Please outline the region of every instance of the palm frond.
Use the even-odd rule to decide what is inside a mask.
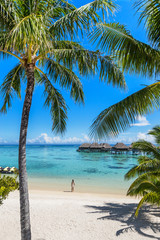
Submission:
[[[151,143],[144,140],[140,140],[132,144],[134,149],[137,149],[148,155],[141,156],[137,159],[139,164],[128,171],[125,176],[125,179],[130,179],[136,177],[134,176],[138,176],[133,182],[130,186],[127,192],[127,195],[132,196],[141,196],[142,198],[139,203],[136,210],[135,215],[136,216],[138,216],[139,209],[141,208],[144,203],[149,203],[153,205],[160,205],[160,152],[159,147],[157,147],[152,144]],[[160,127],[158,126],[157,126],[151,130],[150,134],[159,140],[160,131]]]
[[[45,25],[44,27],[43,17],[40,15],[38,16],[34,14],[31,14],[19,20],[12,29],[8,35],[8,38],[5,45],[5,49],[19,49],[23,52],[26,47],[27,46],[31,48],[34,42],[34,45],[39,46],[39,52],[42,48],[42,42],[43,44],[43,52],[44,50],[44,45],[45,47],[45,48],[49,49],[49,45],[50,41],[47,38],[47,33]]]
[[[147,0],[137,0],[134,5],[138,13],[139,12],[140,12],[139,21],[141,24],[142,20],[145,25],[148,35],[149,40],[150,40],[153,45],[154,46],[158,48],[160,47],[160,8],[160,1],[158,0],[151,0],[153,1]]]
[[[80,49],[78,46],[71,49],[56,49],[52,51],[54,52],[49,53],[49,56],[54,59],[58,62],[63,63],[63,66],[65,66],[68,68],[72,69],[76,67],[79,71],[82,76],[95,75],[98,71],[99,73],[99,79],[113,85],[119,87],[124,88],[126,87],[126,83],[123,74],[120,69],[118,65],[117,65],[112,57],[103,55],[98,51],[91,51],[84,49],[80,46]]]
[[[118,23],[114,23],[106,24],[98,23],[100,24],[95,25],[94,29],[89,36],[92,42],[96,42],[98,47],[104,51],[110,53],[114,52],[117,60],[119,61],[123,70],[130,73],[137,73],[145,76],[154,77],[155,73],[159,73],[160,69],[160,63],[159,65],[160,57],[160,53],[148,45],[133,38],[131,34],[124,25]]]
[[[79,79],[74,72],[51,59],[48,58],[43,60],[45,60],[45,67],[46,65],[48,75],[49,75],[53,82],[58,82],[61,87],[66,89],[71,91],[70,92],[71,97],[76,101],[74,102],[84,103],[84,97],[83,88],[81,83]]]
[[[148,154],[149,155],[154,156],[152,157],[160,159],[160,150],[151,143],[144,140],[139,140],[141,141],[138,141],[134,143],[133,144],[133,148],[135,148],[140,150]]]
[[[7,50],[0,49],[0,58],[2,55],[3,58],[7,58],[12,56],[16,58],[22,63],[23,63],[23,59],[18,56],[16,51],[15,53],[14,53],[10,51],[5,51]]]
[[[115,88],[115,86],[126,89],[126,84],[123,73],[113,57],[109,56],[101,56],[103,55],[99,56],[100,64],[100,79],[106,81],[107,81],[108,84],[112,84]]]
[[[130,125],[130,124],[135,122],[137,116],[140,115],[144,115],[150,112],[153,112],[155,108],[157,109],[159,108],[160,98],[160,82],[156,82],[156,83],[150,85],[131,95],[119,102],[113,105],[101,112],[93,123],[91,127],[91,135],[96,137],[97,138],[103,138],[107,136],[114,136],[127,129]]]
[[[136,195],[137,196],[138,194],[142,195],[139,193],[137,193],[135,194],[135,191],[140,184],[145,181],[149,181],[155,184],[156,179],[158,179],[160,175],[160,171],[158,169],[156,170],[155,168],[154,170],[148,171],[142,174],[136,178],[130,186],[127,192],[127,195]]]
[[[160,166],[160,160],[155,159],[151,159],[150,157],[145,156],[141,156],[138,158],[139,164],[140,165],[137,165],[130,169],[125,175],[125,179],[129,180],[130,179],[134,177],[138,176],[144,173],[147,173],[149,170],[149,172],[159,168]]]
[[[50,111],[53,123],[52,128],[53,131],[55,131],[55,133],[59,133],[63,134],[65,132],[66,128],[67,112],[67,108],[66,103],[63,97],[59,91],[52,85],[48,78],[46,74],[43,73],[40,69],[36,68],[35,72],[36,74],[36,79],[39,84],[44,84],[45,88],[44,93],[45,101],[44,105],[49,108],[50,108]]]
[[[149,192],[151,193],[147,193],[141,200],[138,205],[136,210],[135,215],[137,218],[140,209],[144,203],[148,203],[155,204],[159,206],[160,204],[160,194],[158,194],[155,192]]]
[[[154,136],[155,142],[158,144],[160,144],[160,126],[156,126],[151,130],[150,130],[148,134]]]
[[[144,180],[142,181],[137,185],[133,187],[130,187],[130,188],[127,193],[127,195],[132,196],[143,196],[147,194],[145,193],[152,192],[156,192],[160,194],[159,190],[156,185],[152,182],[147,180]]]
[[[0,0],[0,14],[1,12],[0,17],[0,29],[3,30],[8,31],[6,30],[11,30],[12,26],[13,28],[14,22],[14,15],[16,11],[15,8],[15,1],[11,0],[5,1],[7,0]]]
[[[99,15],[97,14],[97,10],[102,10],[102,12],[113,13],[116,9],[116,5],[110,0],[95,0],[79,8],[75,8],[70,12],[67,14],[65,13],[63,17],[56,21],[50,29],[50,32],[55,35],[58,36],[58,35],[63,37],[68,35],[71,37],[73,37],[75,33],[78,33],[78,30],[87,29],[89,29],[91,22],[97,22],[97,19],[99,19]]]
[[[5,113],[7,112],[7,108],[10,108],[11,106],[11,102],[15,92],[20,99],[21,97],[21,79],[25,78],[24,77],[24,70],[21,64],[19,64],[9,72],[5,78],[4,82],[3,83],[0,88],[0,94],[1,94],[4,101],[2,106],[0,112]]]

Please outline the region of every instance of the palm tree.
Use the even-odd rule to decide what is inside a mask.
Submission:
[[[111,13],[115,10],[115,6],[111,0],[95,0],[77,9],[74,5],[68,3],[68,1],[62,0],[0,0],[0,52],[3,57],[15,57],[18,61],[17,65],[7,74],[1,87],[1,95],[5,99],[0,112],[5,113],[9,107],[11,107],[12,98],[16,95],[21,98],[21,82],[27,83],[22,115],[19,142],[19,173],[20,195],[21,236],[22,240],[30,240],[31,236],[28,189],[26,165],[26,142],[30,108],[31,108],[32,98],[35,85],[44,85],[45,106],[49,107],[53,123],[52,129],[57,133],[62,133],[66,130],[67,107],[64,99],[59,90],[56,89],[54,85],[58,83],[61,88],[66,89],[70,91],[70,95],[76,103],[84,103],[84,97],[83,89],[80,80],[72,70],[76,68],[82,76],[94,75],[100,67],[99,73],[100,79],[119,87],[125,88],[125,80],[117,64],[113,62],[112,57],[102,54],[98,51],[90,51],[85,49],[75,41],[77,34],[82,33],[89,32],[93,24],[101,20],[99,15],[97,14],[97,10],[105,11]]]
[[[140,11],[139,23],[143,22],[145,26],[146,31],[150,45],[146,44],[135,39],[126,27],[118,23],[99,23],[94,27],[94,31],[90,35],[91,42],[96,42],[100,49],[106,52],[113,54],[113,58],[117,60],[121,66],[121,69],[127,73],[136,74],[147,77],[157,78],[160,71],[160,0],[136,0],[134,6],[139,13]],[[137,116],[141,116],[159,108],[160,100],[160,82],[157,80],[156,82],[143,88],[119,102],[109,107],[100,113],[96,118],[91,127],[91,134],[98,138],[102,138],[106,136],[117,135],[121,132],[126,130],[131,124],[135,122]]]
[[[138,165],[133,167],[125,176],[125,179],[129,179],[134,178],[138,176],[131,185],[129,189],[128,190],[127,195],[134,196],[138,196],[142,197],[137,207],[135,214],[137,217],[139,210],[144,203],[149,203],[160,206],[160,148],[156,146],[155,146],[149,142],[142,140],[140,141],[133,143],[133,147],[142,151],[146,153],[145,155],[139,157],[138,161]],[[153,136],[154,136],[156,142],[159,146],[160,143],[159,138],[160,140],[160,126],[155,126],[153,130],[148,133]]]

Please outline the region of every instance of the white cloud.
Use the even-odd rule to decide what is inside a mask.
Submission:
[[[136,121],[136,123],[130,125],[133,126],[138,126],[138,127],[142,126],[146,126],[150,125],[149,121],[145,118],[147,117],[141,116],[137,116]]]
[[[90,143],[94,142],[94,139],[90,139],[87,134],[86,136],[83,132],[82,137],[73,137],[63,138],[59,136],[53,137],[48,136],[48,134],[46,133],[42,133],[41,135],[36,138],[27,140],[27,143],[32,144],[81,144],[85,142],[89,142]],[[115,138],[105,139],[107,140],[101,140],[101,142],[106,142],[112,144],[114,144],[118,142],[122,142],[127,144],[131,144],[131,143],[141,139],[154,143],[154,138],[146,132],[139,132],[136,134],[131,133],[133,132],[124,132],[126,133],[121,133],[121,135]],[[1,138],[0,141],[1,143]]]
[[[83,134],[82,133],[83,138],[86,142],[90,142],[92,140],[87,136],[89,135]]]
[[[111,138],[103,142],[107,142],[111,144],[114,144],[118,142],[122,142],[127,144],[131,144],[131,143],[136,141],[138,140],[142,140],[142,139],[153,143],[155,142],[154,139],[155,138],[147,133],[149,132],[139,132],[135,135],[134,135],[131,133],[123,133],[119,136],[115,138]]]
[[[122,136],[114,138],[112,138],[108,140],[104,141],[105,142],[112,144],[114,144],[118,142],[122,142],[127,144],[131,144],[132,142],[137,141],[137,137],[133,136],[123,136],[122,134]]]
[[[66,138],[62,138],[58,136],[56,137],[50,137],[46,134],[48,133],[42,133],[41,135],[34,139],[29,139],[27,142],[27,143],[32,144],[77,144],[87,142],[91,141],[90,140],[88,136],[84,134],[82,134],[83,136],[83,138],[72,137]]]
[[[0,144],[6,144],[8,142],[2,138],[0,138]]]
[[[150,135],[149,135],[146,133],[139,132],[137,135],[137,140],[138,140],[142,139],[153,143],[154,141],[154,137]]]

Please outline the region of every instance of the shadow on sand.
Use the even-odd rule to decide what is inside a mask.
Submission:
[[[95,214],[99,213],[100,215],[104,214],[104,216],[96,218],[98,219],[96,220],[112,220],[121,222],[123,227],[116,232],[116,236],[118,236],[129,231],[134,231],[143,236],[147,238],[150,238],[160,240],[160,238],[156,236],[159,232],[159,236],[160,236],[160,210],[156,207],[154,207],[146,206],[141,209],[137,218],[134,217],[135,210],[137,206],[137,204],[129,203],[125,204],[113,203],[104,203],[104,205],[102,206],[98,206],[88,205],[84,207],[91,209],[94,209],[94,211],[88,213],[92,214],[97,213]],[[152,235],[145,233],[145,230],[149,230],[150,228],[153,232],[153,235]],[[154,220],[153,222],[153,218],[154,216]],[[156,216],[156,221],[155,219]]]

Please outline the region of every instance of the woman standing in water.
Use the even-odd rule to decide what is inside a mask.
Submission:
[[[75,183],[73,178],[72,180],[71,185],[71,192],[74,192]]]

